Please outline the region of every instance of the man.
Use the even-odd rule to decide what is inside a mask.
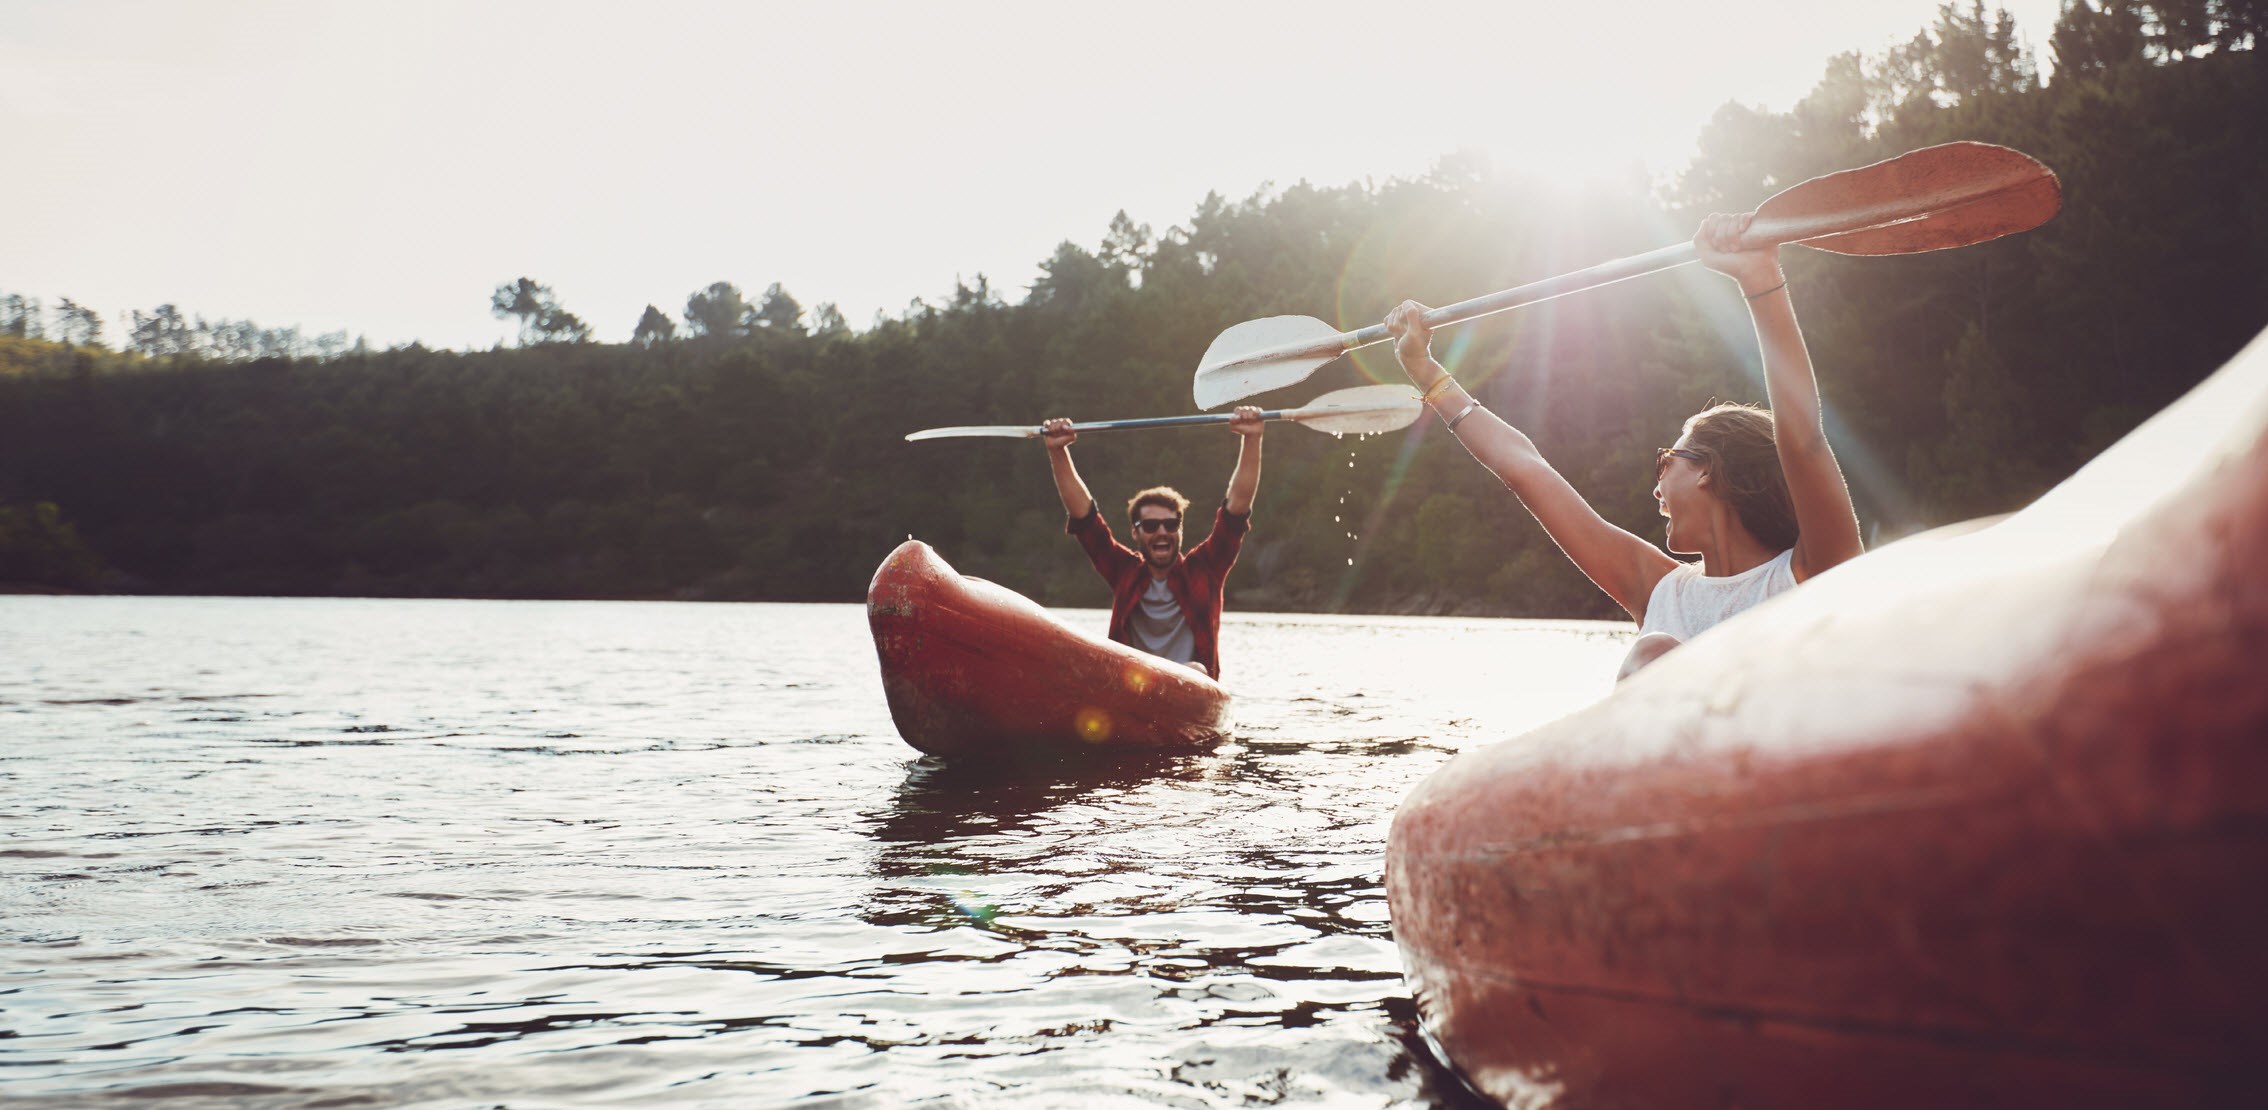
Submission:
[[[1118,542],[1074,466],[1068,448],[1078,438],[1067,418],[1046,421],[1043,440],[1060,497],[1069,518],[1065,530],[1077,538],[1113,592],[1109,639],[1193,667],[1216,679],[1219,675],[1218,634],[1225,582],[1249,526],[1249,516],[1260,476],[1263,424],[1258,407],[1236,408],[1230,427],[1241,439],[1240,453],[1225,496],[1206,539],[1184,554],[1181,547],[1183,518],[1190,502],[1173,488],[1161,486],[1141,491],[1127,504],[1135,549]]]

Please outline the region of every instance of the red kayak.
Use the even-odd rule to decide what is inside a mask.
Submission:
[[[1031,600],[993,583],[959,575],[923,542],[907,540],[882,563],[870,585],[867,608],[892,717],[902,737],[915,748],[938,755],[1033,754],[1102,748],[1149,750],[1198,748],[1227,736],[1229,694],[1201,672],[1068,627]]]
[[[1596,705],[1522,737],[1456,757],[1404,800],[1391,831],[1385,872],[1393,926],[1422,1020],[1458,1070],[1485,1095],[1521,1107],[2267,1105],[2268,1077],[2268,334],[2211,379],[2026,510],[1986,528],[1914,538],[1860,558],[1675,650]]]

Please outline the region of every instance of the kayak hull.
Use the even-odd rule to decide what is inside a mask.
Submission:
[[[961,576],[924,543],[908,539],[881,564],[870,585],[867,608],[891,714],[901,736],[916,749],[942,756],[1054,754],[1101,749],[1164,750],[1203,748],[1228,734],[1228,693],[1201,672],[1068,627],[1029,599],[990,582]]]
[[[1600,703],[1525,736],[1457,757],[1404,800],[1390,833],[1385,877],[1395,933],[1423,1022],[1461,1074],[1481,1092],[1512,1106],[2220,1105],[2251,1101],[2268,1081],[2268,641],[2268,336],[2210,381],[2021,514],[1965,534],[1916,537],[1853,561],[1672,651]]]

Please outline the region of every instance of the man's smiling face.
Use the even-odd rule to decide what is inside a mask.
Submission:
[[[1181,556],[1180,515],[1169,506],[1145,504],[1138,509],[1134,527],[1136,546],[1151,567],[1160,570],[1170,568]]]

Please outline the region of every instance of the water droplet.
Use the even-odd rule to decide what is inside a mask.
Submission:
[[[1350,556],[1347,561],[1347,565],[1351,567],[1354,563],[1354,559]]]
[[[1342,522],[1340,516],[1336,515],[1335,514],[1334,519],[1334,523]]]

